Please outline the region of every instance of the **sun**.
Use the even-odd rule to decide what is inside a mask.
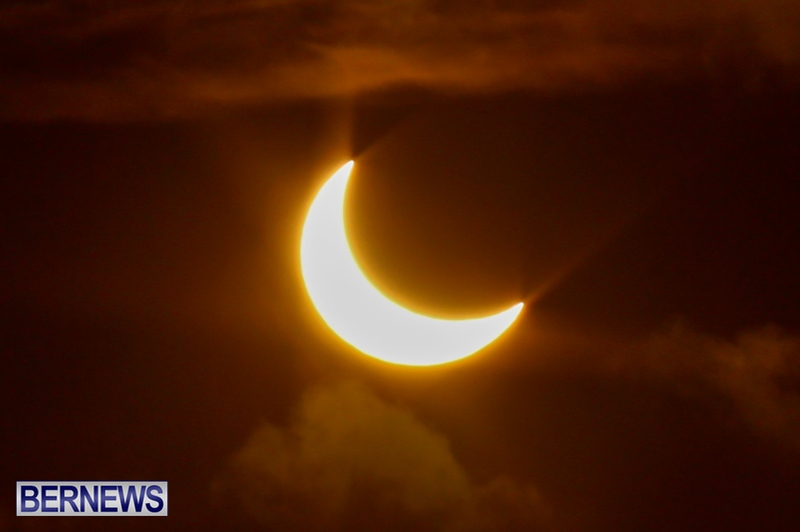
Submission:
[[[345,229],[344,216],[345,193],[354,162],[350,161],[341,167],[319,190],[306,216],[301,238],[300,253],[302,274],[306,288],[314,306],[328,326],[345,341],[363,353],[387,362],[415,366],[430,366],[459,360],[477,352],[500,336],[516,319],[523,307],[523,303],[518,303],[499,313],[475,319],[448,320],[431,317],[413,312],[395,303],[375,288],[362,271],[351,252]]]

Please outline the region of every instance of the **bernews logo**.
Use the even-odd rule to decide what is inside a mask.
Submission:
[[[21,481],[16,483],[16,516],[167,516],[167,481],[145,481],[127,482],[117,481],[89,482],[66,482]]]

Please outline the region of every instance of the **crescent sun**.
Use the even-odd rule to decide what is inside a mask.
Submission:
[[[427,366],[441,364],[464,358],[476,352],[496,339],[513,323],[523,307],[523,303],[519,303],[499,313],[475,319],[449,320],[431,317],[412,312],[389,299],[370,283],[353,256],[346,235],[344,217],[344,202],[347,185],[354,162],[349,161],[321,186],[308,212],[303,227],[300,250],[302,275],[309,295],[316,309],[329,327],[346,342],[365,354],[390,363],[415,366]]]

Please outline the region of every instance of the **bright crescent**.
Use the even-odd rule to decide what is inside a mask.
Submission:
[[[455,320],[440,319],[417,314],[393,302],[372,285],[361,270],[352,254],[347,238],[344,219],[344,203],[346,190],[353,164],[351,160],[339,169],[319,190],[309,210],[304,224],[301,241],[301,268],[306,287],[313,304],[328,326],[349,344],[366,354],[387,362],[405,365],[426,366],[446,363],[469,356],[495,340],[513,323],[523,307],[523,303],[519,303],[497,314],[475,319]]]

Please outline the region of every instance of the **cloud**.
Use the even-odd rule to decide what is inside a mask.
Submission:
[[[1,117],[16,119],[41,119],[70,116],[94,119],[145,119],[205,112],[221,107],[295,98],[335,97],[397,86],[413,86],[435,91],[475,93],[519,89],[554,91],[602,87],[654,75],[672,79],[685,76],[734,77],[744,83],[759,83],[767,70],[794,71],[800,57],[800,5],[791,0],[556,0],[536,2],[515,0],[207,0],[33,1],[14,1],[0,9],[0,98],[6,102]]]
[[[613,365],[617,370],[654,375],[672,382],[685,394],[696,395],[710,390],[728,400],[739,418],[757,432],[800,447],[800,338],[789,335],[772,326],[742,333],[735,340],[730,341],[694,332],[683,323],[677,323],[667,332],[655,336],[650,340],[631,349],[622,357],[615,359]]]
[[[502,477],[486,485],[475,484],[454,457],[445,438],[426,426],[405,409],[382,401],[363,386],[348,382],[309,391],[303,399],[294,423],[286,429],[267,424],[257,430],[234,456],[214,488],[217,497],[240,507],[269,529],[291,531],[366,530],[463,531],[542,530],[546,521],[544,507],[536,490]]]

